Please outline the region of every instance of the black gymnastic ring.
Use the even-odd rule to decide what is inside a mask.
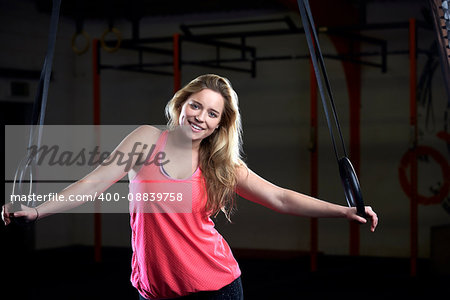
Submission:
[[[360,185],[357,176],[351,163],[349,159],[345,156],[340,158],[338,162],[341,179],[343,185],[346,198],[349,207],[357,207],[357,214],[362,217],[366,217],[364,204],[361,191]]]

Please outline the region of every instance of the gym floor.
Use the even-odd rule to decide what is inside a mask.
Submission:
[[[409,276],[409,259],[395,258],[355,257],[318,255],[318,270],[313,273],[309,270],[309,256],[300,255],[288,259],[272,258],[260,259],[236,256],[241,268],[245,299],[308,299],[312,297],[319,299],[338,299],[345,297],[368,299],[409,299],[444,297],[449,294],[448,286],[450,275],[438,274],[434,272],[431,262],[427,260],[418,260],[418,275],[414,277]],[[93,258],[93,247],[69,247],[55,250],[46,250],[31,252],[18,262],[22,268],[12,268],[8,283],[15,295],[13,299],[138,299],[137,291],[131,286],[129,279],[130,273],[131,249],[123,248],[102,248],[102,263],[94,263]],[[16,265],[13,261],[5,259],[6,264]]]

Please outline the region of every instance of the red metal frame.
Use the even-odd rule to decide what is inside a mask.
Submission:
[[[344,68],[346,69],[347,77],[347,84],[349,93],[350,107],[350,155],[353,166],[358,177],[360,177],[360,162],[361,158],[360,151],[360,120],[361,98],[361,70],[360,65],[344,62]],[[355,222],[350,222],[350,255],[356,256],[360,254],[360,226]]]
[[[418,131],[417,122],[417,105],[416,98],[417,76],[417,43],[416,39],[417,35],[416,19],[409,19],[409,49],[410,71],[410,123],[412,135],[412,146],[410,150],[414,153],[413,157],[416,157]],[[411,162],[411,188],[410,211],[410,245],[411,251],[410,256],[410,272],[411,276],[415,276],[417,272],[418,242],[418,205],[417,198],[418,192],[417,188],[418,182],[418,171],[417,160],[413,159]]]
[[[181,87],[181,74],[180,53],[180,33],[179,35],[178,33],[173,35],[173,70],[174,78],[173,76],[174,82],[174,92],[177,92]]]
[[[318,197],[318,144],[317,139],[318,139],[317,98],[318,94],[317,87],[317,83],[313,66],[310,60],[310,113],[311,117],[310,122],[311,131],[310,168],[310,192],[312,197]],[[317,271],[318,236],[318,218],[310,218],[310,252],[311,262],[310,266],[312,272]]]

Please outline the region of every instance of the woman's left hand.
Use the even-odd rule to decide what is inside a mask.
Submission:
[[[374,232],[377,226],[378,222],[378,218],[376,213],[374,212],[370,206],[365,206],[365,208],[366,218],[360,217],[362,216],[357,215],[357,211],[355,207],[353,207],[349,208],[348,212],[347,217],[349,220],[353,220],[364,224],[368,222],[366,221],[370,221],[370,225],[371,225],[370,229],[373,233]]]

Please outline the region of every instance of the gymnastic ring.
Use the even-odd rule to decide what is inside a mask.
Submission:
[[[362,217],[366,217],[364,204],[363,200],[360,186],[359,181],[352,165],[349,159],[345,156],[338,160],[339,169],[341,180],[343,185],[346,198],[349,207],[357,207],[357,214]]]
[[[425,196],[418,193],[417,198],[418,203],[425,205],[436,204],[440,203],[448,194],[450,186],[450,169],[448,163],[446,159],[443,155],[433,148],[428,146],[418,146],[414,151],[408,150],[403,156],[400,163],[399,170],[399,179],[401,186],[403,190],[410,199],[412,197],[411,190],[411,186],[407,176],[407,169],[413,160],[419,158],[417,157],[425,155],[429,156],[437,162],[441,169],[442,174],[444,183],[437,194],[430,196]]]
[[[82,30],[79,32],[77,32],[73,34],[72,39],[72,49],[77,55],[81,55],[85,53],[89,48],[90,44],[90,37],[87,33],[86,31]],[[81,35],[85,40],[85,46],[82,48],[81,49],[76,46],[76,40],[79,35]]]
[[[112,53],[116,51],[120,48],[121,42],[122,40],[121,33],[117,28],[113,27],[110,28],[106,30],[105,30],[100,39],[101,47],[108,52]],[[116,44],[114,47],[110,47],[106,45],[105,38],[110,32],[114,34],[116,36],[117,40]]]

